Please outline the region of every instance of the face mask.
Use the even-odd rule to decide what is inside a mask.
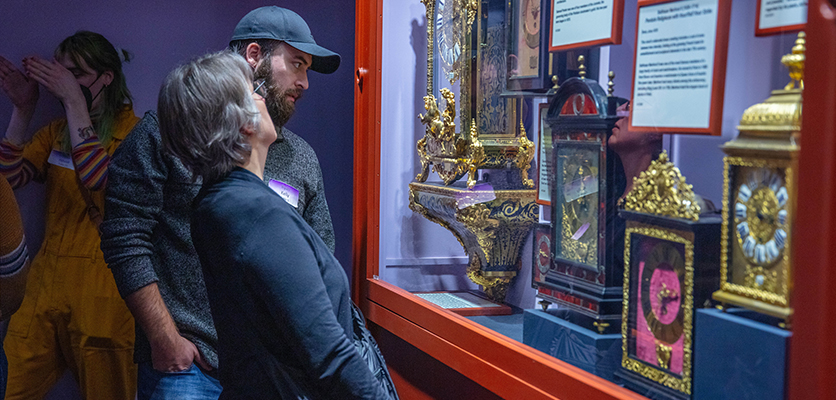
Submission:
[[[92,106],[93,102],[103,90],[105,86],[102,86],[95,96],[93,96],[88,86],[86,86],[79,84],[80,88],[83,95],[86,101],[88,113],[92,110]],[[92,82],[90,86],[96,83],[96,82],[103,74],[99,73],[96,79]]]

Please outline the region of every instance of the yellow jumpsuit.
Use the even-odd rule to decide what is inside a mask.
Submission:
[[[58,120],[41,129],[25,147],[23,157],[34,165],[38,176],[46,178],[46,224],[43,244],[32,262],[24,300],[18,312],[12,316],[4,346],[10,364],[6,400],[26,400],[43,398],[67,368],[73,374],[85,399],[134,400],[136,391],[136,367],[132,359],[135,332],[133,318],[117,290],[114,279],[103,259],[98,233],[86,212],[86,204],[80,192],[74,171],[48,163],[52,149],[60,150],[65,120]],[[132,110],[125,110],[115,120],[113,138],[105,149],[110,156],[138,121]],[[103,210],[104,190],[91,192],[93,201]]]

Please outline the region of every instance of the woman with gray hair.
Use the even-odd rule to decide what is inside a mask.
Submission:
[[[318,235],[293,208],[263,182],[262,176],[268,148],[276,138],[276,132],[259,91],[260,81],[253,90],[251,70],[242,57],[227,52],[208,55],[177,68],[166,78],[159,96],[158,109],[162,139],[165,149],[175,154],[194,175],[203,179],[203,186],[194,203],[191,232],[202,266],[211,309],[218,336],[219,376],[223,391],[220,398],[363,398],[384,399],[397,397],[380,353],[364,325],[363,319],[350,300],[348,280],[341,266]]]

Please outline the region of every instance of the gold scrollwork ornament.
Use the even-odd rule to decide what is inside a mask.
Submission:
[[[685,183],[685,179],[677,168],[668,159],[667,153],[663,151],[657,160],[653,161],[648,169],[642,172],[639,177],[634,178],[634,188],[626,195],[625,210],[699,221],[700,208],[697,202],[691,185]]]

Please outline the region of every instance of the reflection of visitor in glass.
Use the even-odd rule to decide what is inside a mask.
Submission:
[[[626,178],[626,187],[619,199],[620,203],[633,187],[633,180],[650,166],[651,162],[656,159],[662,150],[662,134],[654,132],[632,132],[627,129],[630,106],[630,102],[626,101],[617,108],[618,115],[622,117],[616,123],[608,140],[608,144],[621,160]]]

